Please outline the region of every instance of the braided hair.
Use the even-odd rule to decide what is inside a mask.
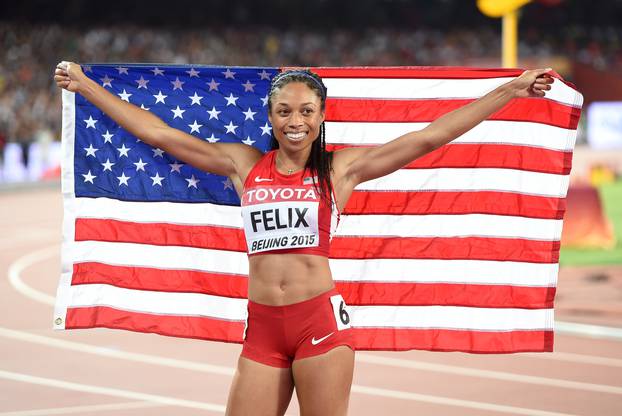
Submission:
[[[313,142],[310,154],[305,166],[310,172],[313,179],[314,186],[320,196],[328,202],[332,203],[331,194],[331,190],[332,152],[326,151],[325,132],[325,123],[322,121],[318,138]],[[291,70],[282,72],[278,74],[273,78],[268,96],[268,109],[271,113],[273,97],[281,88],[290,83],[295,82],[303,83],[316,93],[321,100],[321,109],[325,111],[326,96],[327,90],[320,77],[316,74],[307,69],[305,70]],[[273,132],[272,131],[271,150],[278,149],[279,145]]]

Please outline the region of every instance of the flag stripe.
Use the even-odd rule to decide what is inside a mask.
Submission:
[[[506,307],[535,308],[552,308],[555,291],[555,287],[536,287],[501,285],[489,285],[437,283],[372,282],[358,283],[337,281],[336,286],[348,305],[441,305],[502,308]],[[248,279],[244,276],[238,276],[194,271],[162,270],[152,268],[117,266],[89,262],[74,264],[73,284],[106,284],[128,289],[168,292],[176,292],[199,293],[239,298],[245,298],[247,293]]]
[[[348,309],[352,311],[351,322],[353,327],[388,327],[411,328],[465,329],[496,331],[539,329],[552,329],[552,309],[521,309],[513,307],[493,308],[476,308],[461,306],[422,306],[384,305],[362,306],[352,305]],[[76,308],[100,306],[140,313],[155,313],[168,316],[201,316],[230,321],[240,321],[246,319],[246,300],[198,293],[179,292],[139,291],[141,296],[137,296],[137,291],[104,284],[83,284],[71,286],[68,308]]]
[[[449,191],[437,192],[373,191],[354,191],[342,213],[343,214],[426,214],[446,215],[453,214],[468,214],[472,213],[519,216],[537,218],[562,219],[566,206],[565,199],[561,198],[536,196],[505,192],[476,191],[472,192],[453,192]]]
[[[558,255],[553,252],[559,248],[559,241],[543,241],[519,239],[471,237],[453,238],[430,237],[426,238],[370,237],[336,237],[332,240],[330,254],[331,258],[363,259],[367,258],[454,259],[468,259],[537,262],[549,263],[558,261]],[[246,246],[242,230],[209,226],[188,226],[171,224],[151,223],[142,224],[112,220],[78,219],[76,223],[76,241],[86,241],[90,240],[112,242],[179,246],[231,251],[246,252]]]
[[[569,175],[572,161],[572,152],[563,152],[546,149],[509,145],[481,144],[454,144],[444,146],[404,166],[405,169],[429,168],[497,168],[517,169],[545,173]],[[358,147],[373,147],[348,144],[341,144],[337,145],[327,145],[327,151],[337,151],[345,148]]]
[[[553,331],[519,331],[497,332],[471,331],[430,329],[353,328],[355,348],[359,350],[407,350],[415,348],[442,351],[467,351],[481,353],[521,352],[536,351],[553,351]],[[130,313],[105,307],[92,307],[90,308],[68,308],[66,328],[72,329],[102,327],[161,334],[171,336],[204,339],[240,343],[245,322],[230,322],[202,317],[162,316],[144,313]]]
[[[399,170],[383,177],[362,183],[354,189],[359,190],[369,190],[376,191],[380,190],[425,191],[455,191],[459,190],[476,191],[490,191],[513,192],[531,195],[537,195],[559,197],[565,197],[569,181],[569,175],[562,175],[507,169],[481,168],[440,168],[438,169],[407,169]]]
[[[384,328],[354,328],[354,344],[356,350],[389,350],[398,351],[414,349],[424,349],[434,351],[468,351],[474,353],[535,352],[552,352],[554,335],[552,330],[540,331],[518,331],[496,332],[432,329],[404,329],[398,328],[394,329]]]
[[[415,259],[365,259],[361,260],[331,259],[330,262],[335,280],[343,282],[400,283],[442,283],[525,286],[536,287],[554,287],[556,283],[558,264],[502,261]],[[121,254],[114,256],[92,256],[94,260],[74,263],[74,284],[97,283],[105,274],[111,283],[121,278],[116,275],[126,271],[132,274],[128,278],[144,281],[146,290],[158,290],[157,287],[168,286],[176,287],[186,280],[200,280],[205,283],[208,291],[213,281],[229,278],[236,283],[232,283],[232,288],[239,288],[227,293],[228,297],[238,297],[237,293],[244,290],[246,275],[230,273],[222,267],[199,263],[199,268],[189,269],[187,265],[175,258],[166,259],[153,267],[143,267],[151,253],[149,249],[145,255],[129,258]],[[165,282],[159,285],[150,282],[156,282],[161,279]],[[98,243],[90,243],[94,249]],[[153,273],[157,270],[160,275]]]
[[[510,81],[511,77],[500,77],[475,79],[439,78],[430,79],[426,78],[387,78],[359,77],[345,78],[327,77],[323,80],[328,90],[328,97],[382,98],[405,99],[428,99],[432,100],[454,98],[459,99],[479,97]],[[547,91],[545,100],[558,102],[578,107],[582,104],[582,97],[577,95],[576,91],[569,85],[556,79],[551,90]]]
[[[189,316],[170,316],[122,310],[104,306],[94,307],[72,307],[67,309],[65,329],[95,328],[99,327],[117,329],[121,329],[149,333],[157,333],[162,335],[228,342],[242,343],[241,335],[245,325],[243,321],[228,321],[205,317]]]
[[[326,101],[326,120],[331,121],[366,122],[430,122],[450,112],[466,105],[475,100],[405,100],[393,99],[389,100],[373,99],[332,98]],[[526,99],[515,99],[506,106],[490,116],[488,120],[527,121],[561,127],[576,129],[578,125],[581,109],[574,107],[568,106],[551,101],[525,98]]]
[[[450,143],[455,144],[473,143],[484,144],[509,144],[563,151],[572,151],[576,140],[576,130],[536,123],[493,120],[486,120],[468,131]],[[392,123],[370,122],[334,122],[326,121],[326,136],[327,143],[338,144],[351,144],[376,145],[385,143],[409,132],[422,130],[431,123]]]

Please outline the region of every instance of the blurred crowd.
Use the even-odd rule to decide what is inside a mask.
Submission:
[[[80,62],[142,62],[272,66],[286,65],[331,66],[354,65],[453,65],[466,66],[488,61],[494,66],[500,55],[500,31],[486,28],[445,32],[428,29],[369,29],[333,31],[296,30],[278,31],[273,27],[230,28],[221,30],[201,29],[160,29],[152,27],[112,26],[85,29],[67,28],[55,25],[34,25],[0,21],[0,147],[6,141],[27,144],[31,142],[55,140],[60,136],[60,94],[52,80],[53,69],[59,60],[70,60]],[[519,56],[544,59],[559,56],[589,64],[601,69],[622,72],[622,27],[567,27],[553,36],[531,28],[521,33]]]

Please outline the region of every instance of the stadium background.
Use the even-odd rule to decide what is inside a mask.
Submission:
[[[47,1],[3,2],[0,25],[0,201],[4,234],[27,235],[28,224],[37,224],[41,208],[52,200],[56,233],[60,236],[60,184],[59,180],[60,94],[50,78],[58,60],[85,62],[142,62],[238,65],[298,65],[321,66],[374,65],[470,66],[497,67],[501,66],[501,20],[488,18],[479,12],[474,1],[455,0],[423,1],[390,0],[328,1],[246,1],[208,2],[186,1],[85,2],[74,0],[60,3]],[[606,337],[620,339],[622,315],[622,118],[622,0],[551,0],[530,3],[521,9],[519,24],[519,68],[551,66],[584,94],[585,102],[573,164],[561,255],[561,266],[556,312],[565,321],[593,326],[577,330],[585,333],[604,329]],[[36,276],[52,296],[59,272],[51,268]],[[19,257],[8,244],[2,246],[6,256],[1,262],[9,271]],[[0,287],[0,299],[17,298],[14,285]],[[11,217],[26,225],[9,231]],[[16,409],[6,405],[0,394],[0,412]],[[0,308],[10,317],[8,300]],[[0,362],[11,363],[12,355],[4,355]],[[41,319],[50,321],[51,311]],[[34,235],[28,242],[37,240],[37,230]]]

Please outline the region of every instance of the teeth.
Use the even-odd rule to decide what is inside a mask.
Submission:
[[[298,140],[302,139],[305,135],[304,131],[299,133],[286,133],[287,137],[292,140]]]

